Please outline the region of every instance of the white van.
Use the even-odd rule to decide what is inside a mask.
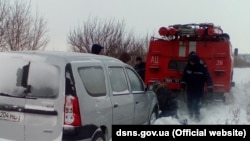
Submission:
[[[158,103],[154,93],[146,89],[145,85],[139,76],[131,66],[123,63],[119,60],[111,57],[82,53],[65,52],[43,51],[21,51],[17,52],[0,52],[0,139],[23,141],[56,141],[67,140],[90,140],[94,141],[99,140],[108,141],[111,137],[111,129],[113,124],[150,124],[155,120],[158,114]]]

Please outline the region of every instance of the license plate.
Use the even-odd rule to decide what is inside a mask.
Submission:
[[[0,112],[0,120],[5,120],[15,122],[20,122],[20,121],[22,117],[22,113],[16,112],[1,111]]]

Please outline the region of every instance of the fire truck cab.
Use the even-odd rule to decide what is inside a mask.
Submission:
[[[199,24],[178,24],[160,28],[159,31],[161,38],[152,37],[149,44],[149,48],[148,53],[146,57],[146,66],[145,83],[149,85],[156,81],[165,82],[168,88],[174,91],[177,91],[181,89],[180,84],[180,80],[182,76],[184,68],[187,63],[188,56],[190,52],[194,51],[198,54],[201,60],[207,67],[213,82],[214,93],[218,94],[223,97],[230,92],[231,87],[234,86],[233,77],[233,70],[234,54],[232,50],[232,46],[230,40],[230,36],[226,33],[218,26],[216,26],[212,23],[203,23]],[[206,91],[206,86],[203,90]]]

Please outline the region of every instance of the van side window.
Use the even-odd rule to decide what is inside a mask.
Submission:
[[[126,68],[128,75],[129,80],[131,87],[132,92],[144,91],[144,86],[142,82],[139,78],[135,73],[135,72],[128,68]]]
[[[92,96],[102,96],[106,95],[106,86],[104,72],[102,67],[82,67],[84,68],[79,68],[78,71],[82,81],[88,93]]]
[[[122,67],[110,67],[109,70],[110,81],[113,92],[113,94],[124,94],[129,93],[128,87],[124,71]]]
[[[69,95],[76,96],[75,85],[74,77],[73,77],[71,64],[69,62],[66,66],[65,71],[65,81],[66,79],[65,84],[66,93],[64,94]]]
[[[57,66],[49,64],[42,62],[31,62],[29,74],[28,79],[28,84],[31,85],[31,93],[29,94],[31,97],[42,98],[55,98],[58,96],[59,92],[60,84],[59,85],[60,79],[60,68]]]
[[[75,95],[75,91],[72,79],[69,72],[66,72],[66,84],[65,82],[66,86],[65,89],[66,87],[66,95]]]

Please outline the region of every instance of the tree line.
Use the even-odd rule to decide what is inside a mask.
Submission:
[[[80,52],[89,53],[91,52],[91,48],[93,44],[99,44],[104,47],[104,55],[111,56],[117,58],[124,52],[128,53],[131,57],[131,62],[128,63],[134,64],[134,61],[137,56],[141,56],[141,57],[145,56],[145,55],[147,51],[149,41],[149,37],[148,34],[142,37],[135,36],[135,35],[131,30],[129,33],[126,27],[125,21],[121,21],[114,19],[104,19],[96,17],[91,18],[91,16],[87,21],[71,30],[69,34],[68,35],[68,42],[70,46],[70,49],[75,52]]]
[[[135,35],[132,30],[130,32],[127,28],[124,20],[120,21],[113,18],[109,18],[89,17],[87,20],[70,31],[67,36],[68,40],[69,49],[74,52],[89,53],[91,52],[91,48],[93,44],[99,44],[104,47],[104,55],[110,56],[118,58],[122,53],[126,52],[131,56],[132,64],[136,56],[145,56],[147,49],[149,40],[149,36],[147,35],[140,37]],[[12,1],[12,3],[8,0],[0,0],[0,51],[9,51],[32,50],[44,50],[49,42],[48,30],[47,25],[47,20],[36,11],[36,14],[32,14],[31,4],[18,0]]]
[[[36,15],[32,15],[31,10],[31,5],[17,0],[12,3],[8,0],[0,0],[0,51],[10,51],[29,50],[33,50],[44,49],[48,43],[49,39],[47,35],[47,21],[41,16],[37,13]]]
[[[237,68],[241,68],[250,67],[250,62],[248,61],[247,60],[247,56],[250,56],[250,55],[237,55],[239,56],[235,56],[234,59],[234,67]]]

